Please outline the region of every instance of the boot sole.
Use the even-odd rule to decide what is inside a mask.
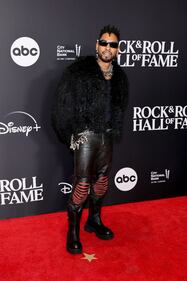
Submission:
[[[74,254],[81,254],[82,253],[82,249],[71,249],[67,247],[68,248],[66,248],[69,253]]]
[[[84,230],[90,233],[93,233],[94,232],[98,238],[102,239],[103,240],[110,240],[114,238],[114,235],[105,235],[107,236],[103,235],[100,235],[95,229],[88,225],[85,225],[84,228]]]

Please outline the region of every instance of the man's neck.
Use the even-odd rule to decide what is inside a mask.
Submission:
[[[98,57],[97,61],[100,67],[103,71],[108,71],[110,69],[112,62],[104,62],[100,59]]]

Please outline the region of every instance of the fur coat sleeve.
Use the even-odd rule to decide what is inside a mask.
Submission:
[[[72,133],[73,116],[74,110],[74,99],[72,90],[73,78],[70,72],[68,67],[63,73],[62,77],[60,81],[56,92],[55,99],[52,112],[52,125],[60,141],[68,145],[69,145],[70,141],[70,137]]]

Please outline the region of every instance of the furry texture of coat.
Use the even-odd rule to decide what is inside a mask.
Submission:
[[[105,86],[106,82],[104,78],[101,70],[94,56],[89,56],[80,58],[69,66],[64,72],[57,91],[57,95],[52,118],[54,127],[61,141],[69,145],[71,136],[81,132],[87,128],[97,133],[102,133],[106,131],[105,112],[106,97]],[[125,73],[116,62],[113,62],[113,75],[111,79],[111,135],[114,139],[121,136],[123,124],[123,115],[127,101],[128,87],[127,78]]]

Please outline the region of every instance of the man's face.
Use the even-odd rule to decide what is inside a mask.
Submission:
[[[117,56],[118,52],[118,45],[117,48],[113,48],[118,44],[108,44],[105,46],[101,46],[97,40],[96,47],[96,49],[98,53],[98,58],[104,62],[110,62]],[[112,33],[111,34],[105,33],[101,36],[100,40],[103,40],[109,42],[113,42],[118,43],[118,40],[116,35]]]

